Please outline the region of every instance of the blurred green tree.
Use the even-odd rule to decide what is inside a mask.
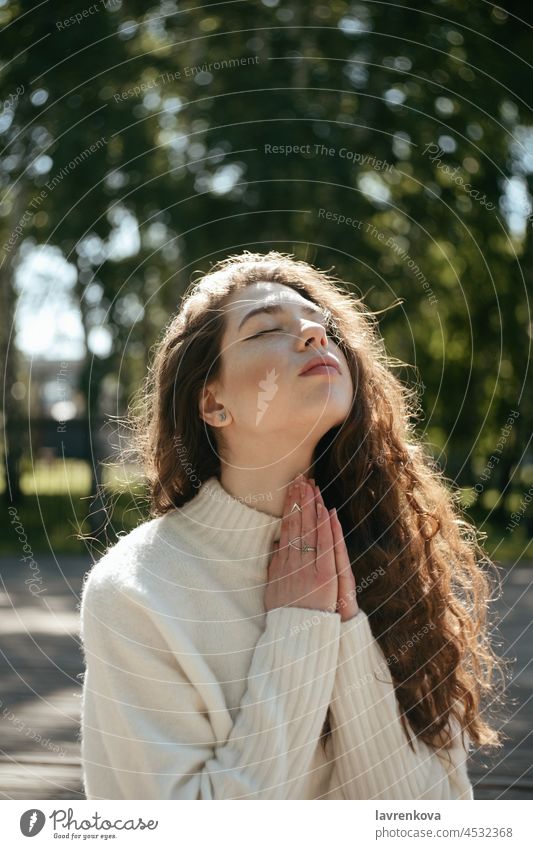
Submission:
[[[90,354],[91,329],[105,326],[112,344],[108,357],[88,356],[82,384],[90,413],[97,413],[104,378],[118,374],[125,401],[144,375],[149,350],[197,269],[207,270],[212,262],[231,252],[277,248],[336,271],[373,309],[382,310],[380,326],[390,354],[411,366],[401,375],[423,387],[421,432],[448,476],[464,489],[473,488],[495,451],[499,459],[473,508],[484,518],[501,522],[511,512],[531,470],[531,393],[525,393],[532,329],[527,294],[531,290],[532,224],[528,211],[532,176],[531,69],[527,59],[531,29],[524,4],[504,8],[455,0],[401,6],[377,3],[236,2],[182,10],[175,2],[121,4],[110,2],[85,15],[83,4],[57,3],[53,13],[23,2],[4,4],[6,28],[0,38],[4,91],[25,90],[10,111],[12,121],[4,132],[2,229],[11,233],[44,184],[99,139],[106,139],[49,193],[24,227],[23,238],[58,245],[77,271],[76,293]],[[512,409],[520,412],[500,452],[501,431]],[[26,46],[9,63],[14,43]],[[389,308],[400,296],[401,308]]]

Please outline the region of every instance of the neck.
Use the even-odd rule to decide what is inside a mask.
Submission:
[[[213,476],[204,480],[195,497],[169,515],[178,518],[182,542],[193,551],[198,551],[202,560],[208,559],[214,566],[221,565],[225,568],[240,568],[262,580],[273,551],[273,542],[280,539],[282,518],[274,516],[265,510],[265,502],[253,502],[237,498],[226,491],[217,477]]]
[[[293,463],[273,464],[263,472],[259,472],[255,469],[245,469],[232,467],[222,464],[220,482],[224,490],[234,498],[277,519],[282,517],[288,488],[292,481],[301,473],[310,478],[314,477],[313,463],[310,459]]]

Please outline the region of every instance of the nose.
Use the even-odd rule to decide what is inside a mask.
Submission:
[[[327,339],[327,332],[323,325],[317,322],[307,322],[301,336],[304,341],[304,347],[317,347],[327,348],[328,344]]]

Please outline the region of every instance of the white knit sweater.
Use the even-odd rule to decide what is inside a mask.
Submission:
[[[285,606],[264,613],[264,591],[273,540],[279,539],[281,520],[227,494],[216,477],[211,477],[185,506],[141,525],[123,537],[93,566],[84,584],[81,607],[81,633],[86,665],[82,699],[81,751],[86,798],[90,799],[473,799],[460,734],[454,738],[451,767],[445,753],[437,753],[413,736],[415,754],[407,744],[388,667],[363,610],[344,623],[338,613]],[[324,753],[319,737],[330,703],[333,733]]]

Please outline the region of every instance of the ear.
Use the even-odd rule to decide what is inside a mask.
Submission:
[[[206,386],[202,391],[199,400],[199,414],[200,418],[213,427],[224,427],[229,421],[229,414],[223,404],[218,402],[213,391],[214,387],[212,388]]]

